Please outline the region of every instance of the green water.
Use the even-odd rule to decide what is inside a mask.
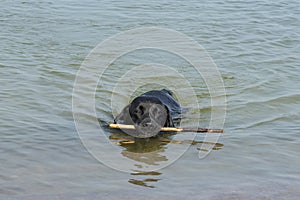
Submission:
[[[112,199],[152,198],[171,199],[260,199],[264,198],[283,199],[295,199],[299,196],[300,168],[299,154],[300,92],[299,85],[300,63],[299,59],[300,51],[300,3],[296,1],[227,1],[186,1],[128,1],[124,2],[114,1],[9,1],[5,0],[0,2],[0,73],[1,81],[0,90],[0,199],[50,199],[61,198]],[[95,159],[81,143],[75,127],[72,110],[72,92],[76,74],[86,56],[98,43],[120,32],[145,26],[154,26],[172,29],[182,32],[200,43],[212,57],[222,75],[226,91],[227,102],[227,113],[224,126],[225,132],[208,156],[200,160],[197,155],[204,139],[201,135],[193,141],[170,141],[170,136],[163,136],[147,142],[139,141],[134,144],[126,143],[132,139],[119,132],[107,130],[105,134],[121,149],[120,155],[126,157],[128,152],[155,151],[167,151],[170,145],[192,144],[182,157],[171,165],[155,172],[149,172],[143,168],[140,172],[124,173],[110,168]],[[167,54],[149,50],[140,52],[133,56],[127,55],[113,63],[114,67],[121,66],[120,70],[130,66],[137,66],[143,62],[149,63],[154,60],[174,67],[191,79],[198,99],[202,126],[208,126],[210,114],[210,97],[204,82],[195,72],[187,70],[188,64]],[[116,73],[108,70],[101,86],[97,88],[95,105],[98,117],[107,123],[112,122],[112,111],[108,97],[115,83]],[[196,105],[188,104],[188,98],[180,100],[183,105],[193,110]],[[132,97],[146,89],[152,89],[150,85],[139,88],[141,91],[132,91]],[[158,163],[170,158],[159,155],[153,159]],[[163,79],[163,75],[152,78]],[[145,160],[144,164],[154,164]],[[90,116],[86,116],[86,121],[90,120]],[[159,85],[151,85],[159,89]]]

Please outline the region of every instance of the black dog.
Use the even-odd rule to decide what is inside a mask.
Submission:
[[[165,89],[161,90],[153,90],[145,93],[139,96],[133,100],[130,104],[125,107],[119,115],[115,118],[114,123],[121,124],[135,125],[135,130],[131,131],[125,131],[129,134],[135,137],[139,137],[143,138],[155,136],[159,131],[161,127],[175,127],[180,121],[181,107],[179,103],[174,98],[171,91]]]

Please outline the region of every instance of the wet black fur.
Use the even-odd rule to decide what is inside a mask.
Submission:
[[[118,116],[114,119],[114,123],[123,124],[135,125],[142,126],[147,126],[148,122],[150,122],[149,116],[151,115],[159,125],[166,127],[174,127],[180,123],[181,106],[180,105],[173,96],[171,91],[166,89],[156,90],[149,91],[139,96],[133,100],[130,104],[126,106]],[[154,105],[161,109],[151,109],[151,113],[149,113],[149,108]]]

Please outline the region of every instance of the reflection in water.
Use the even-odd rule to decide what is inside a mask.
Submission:
[[[163,153],[167,148],[168,144],[188,144],[192,145],[211,144],[211,143],[200,141],[190,140],[186,140],[180,141],[171,139],[174,134],[170,133],[159,134],[155,137],[149,138],[135,138],[129,135],[125,134],[121,131],[117,130],[111,130],[109,138],[112,142],[114,144],[121,146],[123,149],[121,153],[124,156],[133,160],[144,163],[148,165],[157,165],[161,162],[169,160]],[[130,174],[136,176],[151,176],[151,178],[143,178],[140,180],[133,178],[128,180],[129,183],[145,187],[154,188],[156,187],[148,184],[150,183],[157,182],[161,179],[157,178],[153,178],[153,176],[159,176],[162,174],[159,172],[149,171],[142,171],[142,166],[137,164],[137,167],[141,168],[141,171],[136,171]],[[220,143],[216,143],[212,149],[215,150],[220,150],[224,145]],[[206,149],[202,149],[198,146],[196,150],[203,151],[207,151]]]
[[[149,182],[159,182],[157,181],[161,179],[148,178],[148,179],[139,180],[133,179],[129,179],[129,180],[128,182],[133,184],[145,187],[154,188],[155,188],[155,186],[146,184]]]
[[[130,178],[128,182],[133,184],[145,187],[154,188],[156,187],[152,185],[148,185],[149,181],[150,183],[153,182],[157,182],[161,179],[153,178],[146,178],[142,180],[131,179]],[[138,176],[158,176],[162,174],[159,172],[152,171],[148,172],[138,171],[140,172],[131,173],[131,175]]]
[[[144,163],[148,165],[158,165],[160,161],[161,162],[163,161],[167,161],[168,159],[165,155],[161,154],[165,151],[167,142],[167,140],[171,141],[171,140],[167,138],[170,137],[170,134],[167,135],[163,134],[155,137],[142,139],[144,138],[135,138],[131,136],[125,134],[121,132],[118,133],[114,132],[113,135],[109,136],[109,140],[113,140],[113,143],[120,146],[124,148],[121,154],[126,157],[136,161]]]

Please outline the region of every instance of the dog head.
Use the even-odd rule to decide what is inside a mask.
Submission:
[[[168,121],[169,113],[168,109],[158,98],[152,97],[146,97],[140,96],[133,100],[129,107],[129,113],[135,127],[136,131],[138,135],[137,137],[148,137],[155,136],[166,123]]]

